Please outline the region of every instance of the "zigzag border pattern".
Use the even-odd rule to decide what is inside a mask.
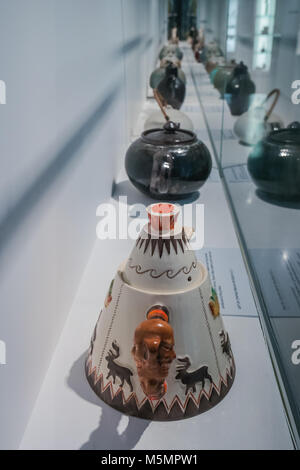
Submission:
[[[190,391],[184,400],[184,404],[176,394],[169,407],[164,398],[155,402],[151,401],[146,396],[140,403],[134,391],[130,393],[127,399],[121,386],[115,393],[110,379],[105,386],[102,372],[97,376],[97,366],[92,368],[90,355],[86,362],[86,376],[91,387],[98,396],[109,405],[128,414],[142,418],[158,420],[174,420],[186,418],[199,414],[213,407],[223,399],[230,389],[233,383],[235,375],[235,365],[233,360],[230,370],[226,368],[226,375],[225,379],[220,375],[219,385],[212,383],[208,392],[203,389],[199,393],[198,398]]]

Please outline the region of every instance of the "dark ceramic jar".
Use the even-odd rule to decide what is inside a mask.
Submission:
[[[227,83],[225,91],[225,97],[228,103],[232,115],[240,115],[248,110],[251,103],[251,98],[254,93],[256,88],[254,83],[251,79],[248,70],[247,66],[241,61],[233,70],[231,75]]]
[[[300,122],[291,123],[286,129],[277,130],[272,132],[256,145],[248,158],[248,170],[256,186],[262,191],[271,195],[280,200],[300,200]]]
[[[173,65],[174,64],[169,64],[165,70],[165,75],[163,79],[158,83],[157,89],[166,102],[166,103],[170,105],[176,109],[180,109],[185,97],[185,85],[182,80],[178,77],[178,68]]]
[[[161,80],[165,77],[167,64],[165,65],[155,69],[151,74],[149,82],[151,88],[157,88]],[[186,78],[184,73],[181,69],[177,67],[178,70],[177,74],[179,79],[185,84],[186,82]]]
[[[193,132],[180,129],[178,125],[171,121],[165,124],[163,129],[156,129],[148,130],[142,133],[141,137],[131,144],[127,151],[125,161],[125,166],[127,174],[130,180],[137,189],[151,197],[161,200],[176,200],[191,196],[194,193],[204,184],[210,174],[212,163],[210,153],[204,143],[198,140],[196,136]]]

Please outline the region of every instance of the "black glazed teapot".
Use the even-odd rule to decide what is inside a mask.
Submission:
[[[268,135],[255,146],[248,158],[248,170],[252,178],[258,189],[280,200],[300,200],[300,122],[293,122],[287,128],[274,131]]]
[[[248,67],[241,61],[234,69],[229,79],[228,79],[225,91],[225,98],[230,108],[231,114],[237,117],[247,111],[251,103],[251,97],[255,92],[256,88],[254,83],[251,79],[248,71]]]
[[[205,144],[197,139],[196,135],[191,131],[180,129],[179,125],[169,120],[162,129],[152,129],[143,132],[140,138],[133,142],[128,149],[125,158],[125,166],[127,174],[130,180],[135,187],[142,192],[153,198],[162,200],[176,200],[188,197],[197,191],[206,181],[211,171],[212,163],[210,153]]]
[[[171,105],[174,109],[180,109],[185,97],[185,85],[183,81],[178,77],[178,68],[171,63],[166,66],[164,78],[157,84],[157,89],[167,104]]]

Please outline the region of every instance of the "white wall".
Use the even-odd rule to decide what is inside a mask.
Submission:
[[[145,99],[147,93],[148,83],[148,79],[157,61],[158,50],[165,41],[167,32],[167,0],[123,0],[121,9],[122,31],[124,39],[124,76],[125,96],[127,113],[125,121],[126,127],[126,134],[128,139],[132,138],[133,130],[139,112],[141,101]],[[118,161],[119,167],[124,164],[122,159]]]
[[[98,204],[110,196],[113,180],[122,165],[122,157],[130,138],[130,131],[145,95],[147,77],[156,57],[159,41],[165,37],[166,0],[39,0],[0,0],[0,79],[5,81],[7,89],[7,105],[0,105],[0,157],[1,161],[0,184],[0,339],[6,343],[7,365],[0,365],[0,448],[16,448],[19,443],[72,301],[95,239],[96,216],[95,211]]]

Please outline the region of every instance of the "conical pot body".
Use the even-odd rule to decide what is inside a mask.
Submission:
[[[109,405],[127,414],[153,420],[175,420],[193,416],[208,410],[221,401],[232,385],[235,374],[235,366],[229,339],[220,314],[217,295],[212,286],[205,266],[198,262],[187,241],[191,232],[180,226],[176,220],[178,209],[172,204],[156,203],[148,208],[150,223],[145,225],[128,259],[121,264],[109,290],[106,300],[93,333],[86,363],[86,375],[91,386],[97,395]]]

